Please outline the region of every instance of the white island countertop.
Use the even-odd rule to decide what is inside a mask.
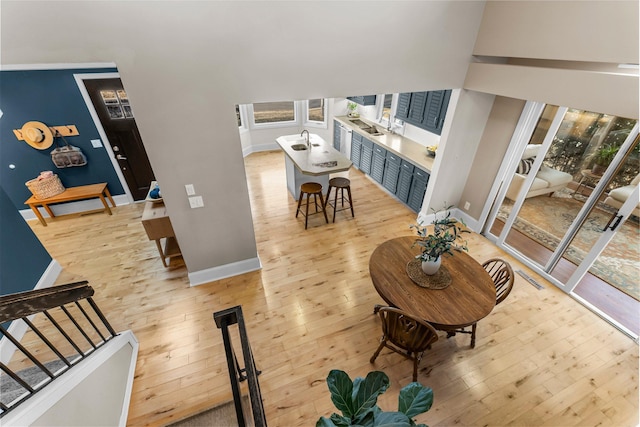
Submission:
[[[281,136],[275,140],[295,165],[297,169],[304,174],[313,176],[326,175],[332,173],[346,171],[352,166],[352,162],[323,139],[318,134],[309,134],[309,140],[311,146],[303,150],[296,151],[291,147],[300,144],[306,146],[306,139],[298,134]]]

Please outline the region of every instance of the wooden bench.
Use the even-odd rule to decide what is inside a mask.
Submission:
[[[48,205],[63,202],[99,198],[102,202],[107,213],[112,216],[111,210],[104,197],[108,198],[112,206],[115,207],[115,204],[107,187],[107,183],[101,183],[68,188],[63,192],[57,195],[44,199],[38,199],[32,196],[24,203],[30,207],[44,227],[48,225],[37,207],[42,205],[51,218],[56,217]]]

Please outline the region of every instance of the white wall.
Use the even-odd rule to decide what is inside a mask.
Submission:
[[[115,62],[136,113],[136,120],[158,180],[162,181],[164,199],[190,273],[257,257],[239,133],[235,121],[235,104],[285,99],[306,99],[343,96],[347,94],[393,92],[461,87],[485,3],[437,1],[421,2],[250,2],[214,1],[192,2],[171,1],[145,2],[3,1],[1,20],[2,64],[97,62]],[[205,208],[190,210],[184,184],[194,184],[197,194],[203,196]],[[375,40],[375,57],[370,47],[361,40]],[[410,29],[410,33],[390,29]]]
[[[465,88],[508,97],[554,104],[637,119],[639,113],[639,86],[638,70],[618,69],[618,64],[632,63],[637,65],[639,61],[639,1],[489,1],[486,6],[473,54],[489,58],[481,58],[480,63],[471,64],[465,82]]]
[[[1,29],[2,64],[115,62],[136,111],[136,120],[156,175],[163,184],[163,196],[190,273],[253,259],[257,256],[239,133],[234,108],[236,104],[286,99],[334,98],[351,95],[463,88],[480,23],[484,19],[475,54],[479,55],[547,59],[563,58],[591,61],[637,62],[637,2],[530,2],[492,2],[483,19],[484,1],[368,2],[182,1],[134,2],[12,1],[2,1]],[[575,91],[538,73],[528,73],[523,81],[518,73],[497,74],[500,81],[488,79],[485,72],[472,71],[465,89],[518,98],[554,82],[544,95],[557,101],[573,101]],[[617,102],[637,104],[637,91],[625,91],[634,84],[612,84],[608,78],[589,80],[598,87],[588,88],[598,96],[583,95],[596,112],[612,112],[595,108],[606,101],[599,96],[604,93]],[[204,199],[205,208],[190,210],[184,187],[189,182]],[[452,122],[452,132],[467,125],[463,122]],[[557,46],[558,41],[571,40],[571,45]],[[482,63],[471,68],[488,69]]]
[[[518,58],[529,58],[569,61],[583,61],[603,63],[638,63],[639,44],[638,19],[638,1],[607,0],[605,1],[491,1],[487,2],[481,27],[474,50],[475,55]]]

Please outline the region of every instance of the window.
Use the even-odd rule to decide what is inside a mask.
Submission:
[[[253,115],[255,124],[267,124],[271,123],[294,122],[296,118],[294,101],[284,101],[280,102],[253,103]]]
[[[307,101],[307,122],[320,122],[324,123],[326,115],[326,106],[325,99],[312,99]]]
[[[236,109],[237,123],[238,127],[243,127],[243,125],[240,111],[240,107],[239,105],[235,105]]]
[[[391,114],[391,113],[393,94],[386,94],[384,95],[383,108],[383,114],[386,113]]]

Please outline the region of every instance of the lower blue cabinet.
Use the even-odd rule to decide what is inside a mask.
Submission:
[[[417,213],[421,209],[429,178],[429,173],[417,167],[412,163],[403,159],[356,132],[352,132],[351,160],[354,166],[370,176],[377,182]]]
[[[381,147],[374,143],[373,150],[373,154],[371,172],[371,177],[377,182],[381,184],[383,183],[383,180],[385,168],[385,164],[387,153],[385,149]]]
[[[363,137],[362,142],[362,150],[360,162],[360,170],[366,174],[371,175],[371,168],[373,155],[373,151],[374,143],[366,138]]]
[[[383,187],[393,194],[396,194],[400,173],[401,163],[401,159],[397,156],[389,152],[387,152],[385,165],[383,179],[382,183]]]
[[[429,175],[427,172],[420,169],[416,167],[413,174],[407,203],[409,207],[413,210],[417,212],[421,209],[426,191],[427,183],[428,185]]]

